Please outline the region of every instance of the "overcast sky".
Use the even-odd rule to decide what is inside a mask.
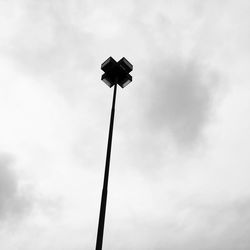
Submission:
[[[134,65],[133,82],[124,89],[118,88],[108,199],[103,250],[250,250],[250,84],[249,62],[250,54],[250,2],[246,0],[213,0],[209,1],[195,0],[124,0],[99,1],[95,0],[36,0],[0,0],[0,246],[1,250],[83,250],[94,249],[96,237],[107,141],[112,92],[100,79],[101,75],[100,64],[110,56],[118,60],[124,56]]]

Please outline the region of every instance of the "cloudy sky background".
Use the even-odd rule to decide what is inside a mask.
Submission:
[[[117,60],[124,56],[134,65],[133,82],[124,89],[118,91],[108,201],[103,249],[140,250],[162,249],[181,250],[198,249],[211,250],[250,249],[250,155],[250,89],[249,85],[250,27],[250,3],[246,0],[198,1],[143,0],[112,1],[74,0],[68,1],[0,0],[0,235],[1,250],[71,250],[94,249],[97,228],[112,92],[101,80],[100,64],[111,55]]]

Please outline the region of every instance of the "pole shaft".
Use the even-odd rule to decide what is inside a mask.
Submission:
[[[100,210],[97,236],[96,245],[96,250],[102,250],[103,235],[104,229],[105,218],[106,208],[107,197],[108,185],[109,171],[112,142],[113,129],[115,110],[116,94],[117,88],[117,84],[115,84],[114,88],[112,106],[111,111],[110,122],[108,140],[106,158],[105,169],[103,185],[102,193]]]

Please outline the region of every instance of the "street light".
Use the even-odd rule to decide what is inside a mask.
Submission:
[[[123,57],[120,61],[116,62],[112,57],[110,57],[101,65],[101,69],[106,73],[103,74],[101,79],[110,87],[111,87],[117,83],[118,84],[123,88],[129,84],[132,80],[132,76],[129,73],[132,71],[133,67],[131,63],[125,58]]]
[[[111,57],[110,57],[101,65],[101,69],[105,72],[104,73],[101,78],[110,88],[114,85],[114,89],[113,96],[111,112],[110,121],[108,140],[106,158],[104,178],[103,185],[100,210],[99,216],[98,229],[96,243],[96,250],[102,250],[103,235],[105,218],[106,207],[107,195],[108,185],[109,171],[111,151],[112,141],[113,129],[115,109],[116,95],[117,88],[117,84],[124,88],[132,81],[132,77],[129,73],[133,70],[133,65],[124,57],[117,62]]]

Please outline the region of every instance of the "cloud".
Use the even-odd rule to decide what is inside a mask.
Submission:
[[[249,198],[223,201],[219,202],[205,201],[200,197],[195,197],[189,196],[188,199],[182,199],[173,203],[170,198],[168,205],[165,208],[165,212],[161,209],[141,214],[131,214],[130,217],[123,221],[119,221],[118,225],[124,225],[121,227],[112,225],[117,240],[114,242],[110,236],[105,244],[107,248],[124,249],[122,250],[135,249],[180,250],[203,249],[209,250],[242,249],[249,249],[250,245],[249,236],[250,228],[249,224],[250,214],[250,202]],[[127,235],[125,241],[123,235]],[[136,239],[134,236],[136,233]]]
[[[80,10],[73,4],[61,4],[58,0],[52,3],[48,1],[40,2],[29,1],[23,1],[19,8],[22,13],[16,25],[18,29],[9,39],[8,44],[4,46],[4,53],[11,55],[22,67],[24,71],[35,74],[37,76],[42,75],[53,76],[62,74],[67,71],[69,75],[73,69],[79,68],[82,72],[88,70],[92,62],[90,54],[92,50],[92,45],[93,39],[89,32],[85,31],[84,18],[78,14],[85,8],[79,3]]]
[[[187,61],[179,59],[180,60],[170,60],[157,62],[150,73],[151,75],[150,80],[152,84],[147,86],[147,91],[146,95],[148,95],[145,99],[147,110],[145,113],[145,123],[148,123],[151,131],[165,131],[166,135],[169,134],[173,137],[178,146],[192,146],[202,138],[203,131],[210,117],[216,88],[215,87],[218,83],[218,73],[209,69],[201,63],[194,60]]]
[[[31,204],[31,200],[30,200],[23,194],[22,193],[19,187],[19,181],[16,175],[10,165],[10,159],[5,156],[1,155],[0,156],[0,220],[5,220],[16,216],[19,217],[25,214],[29,209]]]
[[[250,218],[249,207],[250,209],[250,202],[249,198],[231,200],[215,203],[204,202],[190,198],[185,204],[180,205],[181,209],[179,211],[181,215],[177,224],[179,225],[176,229],[176,233],[181,240],[180,242],[176,241],[169,249],[205,249],[209,250],[230,249],[248,249],[250,246],[250,242],[248,238],[250,230],[248,222]],[[159,249],[165,249],[164,246],[169,242],[165,242]]]
[[[126,96],[119,99],[119,111],[116,115],[117,117],[116,130],[118,130],[120,135],[119,148],[127,152],[122,154],[127,156],[124,165],[130,165],[134,168],[141,168],[145,174],[145,168],[157,170],[156,172],[164,167],[173,165],[177,166],[181,166],[182,156],[181,158],[178,151],[195,153],[198,147],[204,145],[207,141],[207,129],[212,124],[217,114],[216,106],[222,90],[222,76],[220,71],[205,63],[200,59],[195,58],[191,59],[186,59],[177,55],[168,59],[164,55],[162,60],[152,60],[143,64],[144,69],[140,68],[135,71],[136,82],[131,84],[130,96]],[[153,167],[157,163],[158,168]],[[175,164],[171,161],[174,160]]]

